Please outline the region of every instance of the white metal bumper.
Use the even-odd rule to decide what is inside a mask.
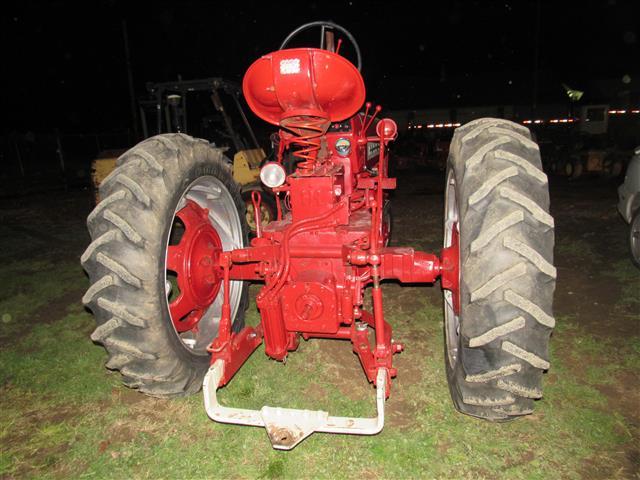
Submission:
[[[372,418],[334,417],[323,411],[302,410],[264,406],[261,410],[254,410],[224,407],[218,403],[216,392],[223,374],[224,364],[223,360],[217,360],[209,369],[204,379],[203,388],[205,408],[209,417],[216,422],[253,426],[265,427],[274,448],[282,450],[290,450],[303,440],[314,432],[368,435],[378,434],[384,426],[384,405],[386,394],[386,386],[387,378],[386,369],[380,368],[377,375],[377,390],[376,394],[377,416]]]

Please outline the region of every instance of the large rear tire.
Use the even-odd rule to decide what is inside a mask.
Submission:
[[[473,121],[456,130],[451,146],[447,174],[445,221],[445,248],[452,244],[452,232],[459,232],[460,258],[460,286],[459,307],[454,307],[452,292],[445,291],[445,357],[448,381],[453,401],[459,412],[494,421],[506,420],[533,412],[534,400],[542,396],[541,383],[542,373],[549,368],[548,355],[548,341],[555,322],[551,312],[556,273],[553,263],[554,222],[549,213],[549,199],[547,177],[542,171],[539,150],[526,128],[506,120],[485,118]]]
[[[103,182],[100,188],[101,201],[89,216],[87,222],[92,241],[82,256],[82,263],[89,276],[91,285],[83,298],[85,305],[93,311],[98,326],[90,337],[104,346],[109,354],[107,368],[121,371],[124,384],[154,396],[176,396],[198,392],[210,361],[206,348],[216,335],[222,289],[208,290],[205,283],[192,292],[200,301],[199,310],[169,296],[186,292],[192,275],[217,281],[215,274],[211,276],[203,269],[212,265],[212,243],[218,251],[245,246],[247,239],[247,229],[244,220],[244,203],[227,162],[220,150],[211,147],[208,142],[180,134],[167,134],[146,139],[120,157],[116,168]],[[169,257],[170,248],[187,248],[180,242],[189,235],[189,255],[208,258],[196,265],[196,259],[182,264],[190,274],[171,282],[168,272],[173,267]],[[232,282],[230,290],[234,331],[243,327],[248,292],[244,282]],[[177,318],[179,309],[187,310]],[[195,321],[195,328],[186,327]]]

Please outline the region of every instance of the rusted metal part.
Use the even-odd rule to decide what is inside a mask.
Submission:
[[[228,341],[224,342],[214,342],[208,349],[212,356],[212,360],[214,363],[219,360],[223,362],[225,366],[224,374],[219,382],[219,386],[222,386],[229,382],[235,374],[253,352],[262,342],[262,329],[260,325],[255,328],[251,327],[247,327],[238,333],[232,333]]]
[[[386,369],[382,368],[378,369],[376,381],[377,387],[376,396],[377,416],[372,418],[344,417],[330,416],[326,411],[301,410],[297,409],[277,408],[265,406],[260,410],[242,409],[222,406],[218,401],[217,390],[224,375],[225,365],[223,360],[218,359],[214,362],[205,376],[203,387],[205,408],[209,417],[216,422],[261,427],[265,427],[269,438],[274,448],[281,450],[290,450],[314,432],[367,435],[373,435],[379,433],[384,425],[384,404],[386,396],[386,388],[388,375]]]

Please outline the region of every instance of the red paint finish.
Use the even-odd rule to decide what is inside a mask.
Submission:
[[[169,305],[169,310],[173,324],[179,333],[193,329],[203,314],[216,297],[220,289],[221,281],[218,266],[218,258],[223,249],[220,238],[208,219],[208,210],[201,207],[193,201],[188,201],[185,207],[180,210],[176,215],[184,225],[184,232],[177,245],[171,245],[167,247],[166,269],[177,273],[177,282],[180,293]]]
[[[225,368],[223,376],[219,385],[222,386],[228,382],[251,354],[258,347],[262,341],[262,332],[260,328],[247,327],[237,334],[233,333],[231,341],[219,352],[212,351],[212,362],[219,359],[225,360]]]
[[[282,120],[294,116],[301,116],[327,118],[331,122],[341,121],[354,115],[364,102],[365,88],[363,80],[356,67],[340,55],[324,50],[309,48],[279,50],[262,57],[250,66],[243,80],[243,93],[252,111],[262,119],[274,125],[280,125]]]
[[[443,289],[452,291],[453,308],[456,315],[460,314],[460,271],[459,232],[458,224],[453,226],[450,246],[442,250],[442,263],[441,267],[442,271],[441,284]]]
[[[381,277],[384,279],[395,279],[403,283],[433,283],[440,275],[441,269],[440,260],[437,256],[423,252],[415,251],[411,248],[399,247],[385,248],[381,251]]]
[[[258,116],[281,127],[277,161],[284,164],[285,154],[297,159],[297,165],[284,184],[274,189],[288,207],[277,220],[264,226],[248,247],[221,253],[218,265],[225,293],[230,280],[251,280],[265,283],[255,300],[262,319],[256,330],[249,327],[237,334],[232,333],[226,294],[219,334],[211,346],[212,360],[223,359],[226,365],[224,382],[228,381],[260,341],[264,341],[266,355],[281,362],[298,346],[299,338],[332,338],[350,341],[369,381],[375,382],[379,368],[386,368],[390,379],[397,375],[392,360],[405,347],[393,340],[392,328],[384,319],[383,279],[408,283],[432,283],[442,276],[442,287],[453,290],[459,306],[459,258],[457,229],[454,235],[454,243],[439,256],[403,247],[386,247],[389,239],[389,225],[385,224],[384,211],[389,191],[396,187],[395,179],[388,177],[388,145],[397,135],[397,125],[390,119],[377,120],[378,106],[370,116],[370,103],[364,113],[356,113],[364,101],[364,85],[356,68],[337,54],[315,49],[295,49],[275,52],[259,59],[248,69],[243,86],[248,103]],[[363,308],[365,294],[372,294],[372,313]]]
[[[293,136],[288,133],[281,131],[280,140],[280,144],[287,148],[293,145],[298,146],[295,149],[295,156],[303,160],[297,163],[297,171],[299,175],[313,175],[318,167],[322,168],[322,165],[317,165],[318,155],[321,149],[321,141],[322,137],[329,127],[330,122],[326,116],[321,117],[299,116],[290,116],[282,119],[280,123],[282,127],[295,134]],[[286,115],[287,111],[282,114]]]
[[[256,237],[260,238],[262,236],[261,213],[261,194],[257,190],[253,190],[251,194],[251,198],[254,211],[254,216],[256,228]]]

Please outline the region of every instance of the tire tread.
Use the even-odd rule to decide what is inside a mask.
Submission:
[[[473,121],[457,129],[450,149],[449,169],[453,170],[457,185],[461,239],[461,284],[462,308],[457,362],[452,368],[447,361],[447,373],[451,394],[457,409],[466,414],[494,421],[503,421],[532,413],[534,400],[542,397],[541,381],[543,372],[549,368],[547,348],[551,331],[555,324],[551,307],[557,271],[553,265],[554,221],[549,212],[548,179],[542,171],[539,149],[526,128],[505,120],[488,118]]]
[[[115,170],[109,174],[100,187],[101,201],[88,217],[87,222],[92,240],[80,259],[92,282],[83,298],[84,304],[93,311],[97,325],[90,338],[105,347],[109,355],[105,366],[112,370],[119,370],[126,385],[153,396],[180,396],[198,392],[209,362],[209,356],[191,354],[181,345],[171,325],[167,325],[163,311],[164,275],[158,262],[163,252],[163,238],[167,214],[173,216],[172,194],[182,195],[188,171],[193,175],[214,175],[221,179],[234,199],[246,234],[240,188],[233,180],[231,172],[221,150],[211,147],[209,143],[181,134],[165,134],[147,139],[123,154],[117,161]],[[245,286],[233,328],[237,332],[244,326],[244,313],[248,300]]]

